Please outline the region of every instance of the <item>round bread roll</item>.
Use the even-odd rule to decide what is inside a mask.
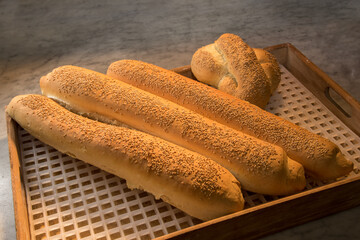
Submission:
[[[213,161],[201,155],[145,133],[131,129],[111,125],[94,121],[70,112],[49,98],[39,95],[23,95],[13,98],[5,111],[26,130],[36,138],[62,152],[91,164],[127,180],[127,187],[141,189],[147,191],[167,202],[182,210],[190,215],[205,221],[238,211],[243,209],[244,203],[239,182],[233,177],[231,173]]]
[[[332,180],[345,175],[352,171],[353,167],[353,163],[345,158],[338,147],[329,140],[296,125],[282,118],[268,112],[254,105],[224,93],[206,85],[198,82],[157,66],[139,61],[131,60],[123,60],[112,63],[109,67],[107,73],[110,76],[183,106],[206,117],[232,128],[276,145],[282,147],[286,152],[290,158],[302,164],[307,171],[307,173],[315,178],[323,180]]]
[[[73,66],[64,66],[54,70],[46,76],[41,78],[40,83],[43,94],[62,102],[77,113],[88,113],[100,115],[109,122],[118,121],[171,142],[199,153],[214,160],[229,170],[240,182],[244,189],[255,192],[274,195],[286,195],[301,191],[305,186],[304,170],[301,165],[288,158],[283,149],[225,126],[169,101],[100,73]]]
[[[194,75],[199,81],[210,85],[229,94],[263,108],[265,107],[269,100],[271,95],[271,83],[252,48],[247,45],[241,38],[233,34],[224,34],[214,43],[203,47],[197,50],[192,57],[191,68]]]

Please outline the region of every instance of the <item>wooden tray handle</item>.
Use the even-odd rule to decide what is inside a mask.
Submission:
[[[291,44],[288,43],[278,45],[266,48],[264,49],[275,55],[279,62],[279,63],[283,65],[309,90],[333,113],[356,134],[360,137],[360,103],[355,99],[339,85]]]
[[[351,118],[353,114],[352,113],[352,109],[349,103],[340,95],[335,90],[330,87],[329,87],[325,89],[325,95],[333,105],[335,105],[346,117]]]

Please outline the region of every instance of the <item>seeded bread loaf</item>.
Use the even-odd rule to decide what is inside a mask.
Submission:
[[[115,123],[122,122],[130,126],[197,152],[212,159],[229,170],[240,182],[243,188],[255,192],[276,195],[287,195],[302,190],[305,185],[304,171],[301,165],[288,158],[281,148],[234,130],[169,101],[100,73],[73,66],[64,66],[54,70],[46,76],[41,78],[40,83],[43,94],[63,103],[75,112],[103,116],[102,120]]]
[[[197,153],[187,150],[156,137],[129,128],[114,126],[94,121],[70,112],[49,98],[39,95],[22,95],[14,98],[7,107],[6,112],[25,129],[35,137],[62,152],[91,164],[127,180],[127,187],[141,189],[149,192],[193,216],[203,220],[213,219],[243,209],[244,203],[239,182],[225,169],[213,161]]]
[[[131,60],[123,60],[112,63],[109,67],[107,73],[110,76],[157,95],[183,106],[202,115],[232,128],[276,145],[281,147],[285,150],[289,157],[302,164],[309,175],[319,179],[326,180],[335,179],[349,173],[353,168],[353,163],[345,158],[337,146],[329,140],[317,135],[286,120],[268,112],[248,102],[239,99],[198,82],[157,66],[139,61]]]
[[[268,102],[273,91],[277,86],[280,80],[280,70],[277,62],[275,58],[270,56],[271,54],[261,49],[254,50],[250,47],[239,37],[233,34],[224,34],[214,42],[197,50],[192,57],[191,66],[192,72],[199,81],[210,85],[229,94],[258,106],[264,108]]]
[[[281,75],[279,63],[278,63],[276,58],[270,53],[266,50],[257,48],[253,48],[253,50],[256,55],[257,59],[261,65],[269,81],[270,85],[270,92],[273,93],[276,89],[278,86],[281,79]]]

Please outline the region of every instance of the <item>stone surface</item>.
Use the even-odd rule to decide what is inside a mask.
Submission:
[[[264,47],[289,41],[338,83],[356,99],[360,101],[360,44],[360,1],[249,1],[188,1],[69,1],[6,1],[0,1],[0,147],[0,228],[0,239],[14,239],[15,235],[11,187],[4,114],[4,106],[17,94],[40,93],[38,82],[40,77],[60,65],[70,64],[84,67],[104,73],[111,62],[125,58],[142,60],[167,68],[171,68],[189,64],[192,55],[197,48],[212,42],[223,33],[229,32],[239,35],[252,47]],[[360,208],[358,207],[269,236],[264,239],[354,239],[359,237],[359,220]]]

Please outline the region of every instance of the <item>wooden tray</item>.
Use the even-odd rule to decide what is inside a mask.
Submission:
[[[360,175],[353,178],[342,180],[286,197],[246,209],[242,211],[180,230],[160,237],[162,239],[251,239],[279,231],[286,228],[304,223],[327,215],[360,205],[360,192],[353,189],[360,189]],[[284,66],[333,113],[349,128],[360,137],[360,104],[294,47],[290,43],[265,48],[275,55],[280,63]],[[7,116],[8,137],[12,182],[17,239],[30,239],[30,230],[26,194],[22,177],[20,152],[17,131],[18,127],[16,122]],[[173,70],[188,77],[194,78],[188,65]]]

